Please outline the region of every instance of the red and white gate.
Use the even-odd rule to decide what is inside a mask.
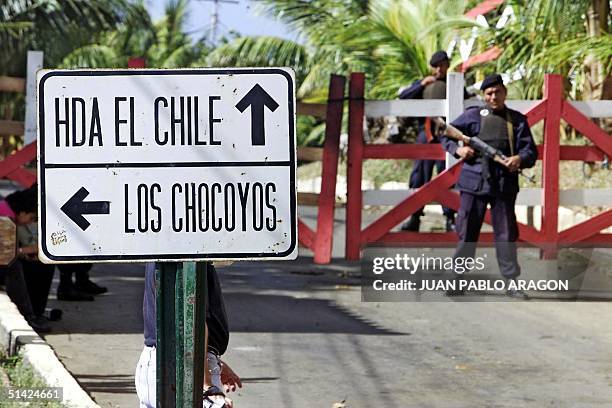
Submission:
[[[450,244],[456,241],[455,233],[390,232],[393,228],[426,204],[435,201],[456,210],[459,205],[459,194],[449,189],[457,182],[462,162],[455,164],[423,186],[405,197],[392,209],[362,230],[362,206],[370,204],[381,204],[382,191],[375,191],[377,199],[372,202],[363,202],[372,194],[361,189],[363,161],[369,159],[443,159],[445,154],[440,144],[420,145],[377,145],[363,143],[363,118],[389,115],[419,117],[445,116],[452,121],[464,109],[462,74],[449,74],[446,100],[364,101],[365,76],[361,73],[352,73],[350,80],[348,171],[346,241],[346,259],[359,260],[361,249],[369,244],[412,244],[439,242]],[[555,248],[582,243],[597,246],[608,246],[612,244],[612,234],[600,233],[612,224],[612,209],[608,209],[585,221],[561,231],[558,227],[558,211],[560,205],[611,205],[612,189],[595,190],[591,195],[588,190],[559,190],[559,165],[561,160],[596,161],[603,160],[605,155],[612,158],[612,137],[588,118],[612,116],[612,101],[570,102],[563,97],[563,77],[551,74],[546,76],[544,100],[538,101],[507,101],[508,106],[526,113],[530,126],[544,120],[544,144],[539,146],[539,158],[543,163],[542,188],[522,191],[517,200],[517,204],[542,205],[541,230],[519,223],[520,240],[545,249],[545,257],[555,257]],[[560,124],[562,119],[590,140],[595,146],[560,146]],[[484,242],[493,242],[493,233],[482,233],[480,239]],[[488,211],[484,222],[492,222]],[[582,193],[581,200],[576,200],[576,193]]]

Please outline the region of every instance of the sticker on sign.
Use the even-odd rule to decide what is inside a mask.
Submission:
[[[297,255],[295,120],[295,84],[293,70],[284,68],[246,69],[116,70],[43,70],[38,73],[38,92],[39,257],[49,263],[175,260],[294,259]]]

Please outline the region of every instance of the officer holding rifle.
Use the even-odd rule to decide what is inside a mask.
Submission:
[[[526,117],[519,112],[508,108],[505,104],[507,90],[500,75],[494,74],[486,77],[481,86],[486,106],[469,108],[451,124],[465,136],[476,137],[498,151],[496,155],[486,154],[473,148],[467,143],[460,147],[456,140],[463,140],[452,133],[452,129],[447,129],[441,141],[445,150],[464,161],[456,187],[460,192],[460,206],[456,222],[456,227],[459,241],[454,257],[473,258],[487,206],[490,205],[498,263],[502,276],[509,280],[516,279],[520,273],[520,267],[517,260],[516,242],[518,238],[518,228],[514,208],[519,188],[518,178],[521,169],[534,167],[538,154]],[[507,291],[507,295],[514,297],[527,298],[521,290],[513,289]],[[463,295],[463,290],[447,291],[447,295]]]

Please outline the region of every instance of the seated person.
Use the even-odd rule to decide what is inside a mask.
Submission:
[[[40,333],[50,332],[50,328],[44,317],[35,315],[24,276],[22,258],[33,255],[37,252],[37,248],[27,247],[18,247],[18,257],[11,265],[4,267],[0,267],[0,281],[5,284],[7,294],[11,300],[17,307],[20,312],[32,327]],[[36,219],[37,213],[38,200],[36,186],[29,188],[29,189],[17,191],[9,195],[2,201],[0,201],[0,216],[9,217],[17,226],[30,224]]]

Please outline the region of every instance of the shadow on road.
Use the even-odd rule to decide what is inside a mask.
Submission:
[[[333,302],[327,300],[307,298],[298,298],[280,295],[253,294],[238,292],[231,292],[226,295],[226,305],[230,323],[230,331],[235,332],[294,333],[335,333],[377,335],[398,335],[403,333],[390,331],[380,327],[347,310],[343,309]]]
[[[349,290],[359,285],[359,264],[324,266],[311,264],[311,258],[302,258],[291,262],[241,262],[218,270],[222,284],[231,330],[237,332],[376,334],[398,335],[403,334],[387,330],[341,307],[333,301],[318,295],[339,290]],[[92,274],[94,281],[109,288],[109,293],[96,297],[95,302],[62,302],[50,298],[50,306],[64,309],[63,320],[54,324],[53,334],[126,334],[141,333],[143,329],[142,316],[142,305],[144,268],[142,264],[121,264],[117,265],[95,265]]]
[[[131,393],[136,393],[135,389],[134,376],[132,375],[113,374],[105,375],[79,374],[74,374],[75,378],[78,378],[80,384],[90,393],[97,393],[97,392],[118,394]]]

